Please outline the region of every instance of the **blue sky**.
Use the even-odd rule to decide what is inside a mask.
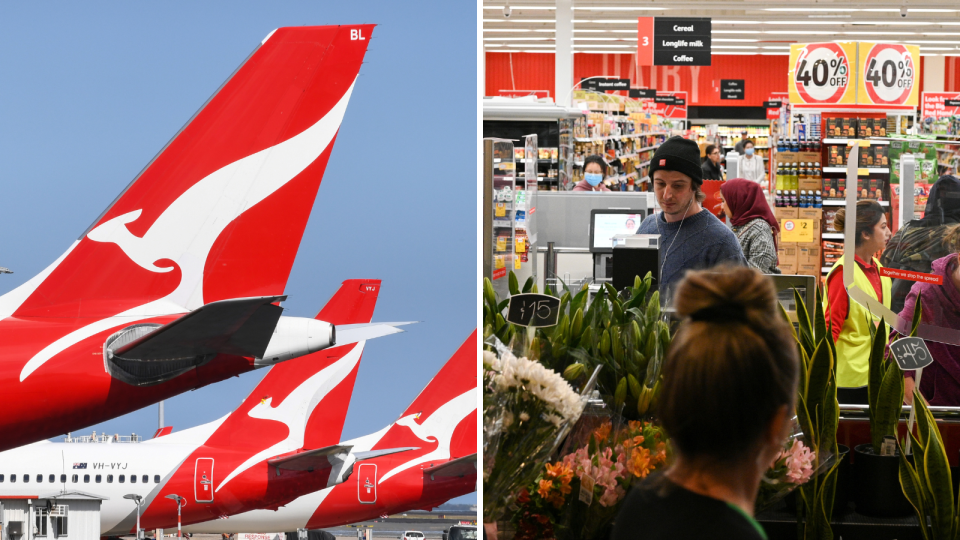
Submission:
[[[264,38],[279,26],[378,23],[338,137],[287,287],[286,315],[312,317],[347,278],[378,278],[384,281],[374,320],[420,320],[406,333],[368,342],[344,431],[345,439],[372,432],[394,421],[475,327],[477,318],[476,177],[476,5],[470,2],[442,1],[420,3],[356,1],[344,2],[116,2],[0,3],[0,264],[16,271],[0,277],[0,294],[11,290],[57,259]],[[210,421],[234,409],[264,374],[261,370],[167,400],[166,421],[177,430]],[[157,425],[157,406],[152,406],[82,431],[152,434]],[[453,502],[476,502],[475,492]]]

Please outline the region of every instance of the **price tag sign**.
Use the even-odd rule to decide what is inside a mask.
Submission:
[[[912,45],[873,43],[859,43],[858,80],[857,102],[861,104],[917,106],[919,102],[919,94],[918,79],[920,63],[919,47]]]
[[[495,209],[495,217],[504,217],[506,213],[506,210],[505,203],[500,202],[502,203],[497,203]]]
[[[525,237],[516,237],[515,244],[515,253],[522,253],[526,252],[526,241]]]
[[[918,370],[928,366],[934,361],[923,339],[915,337],[908,337],[899,339],[890,345],[890,349],[900,369],[905,371],[910,370]]]
[[[496,250],[499,251],[506,251],[506,244],[507,238],[503,236],[498,236],[496,242]]]
[[[793,44],[791,47],[788,77],[789,102],[793,104],[855,104],[855,86],[852,79],[853,72],[851,68],[852,62],[856,58],[857,44],[852,42],[834,43]]]
[[[516,270],[520,270],[521,268],[521,259],[519,256],[515,256],[514,259],[514,269]]]
[[[533,293],[524,293],[511,296],[509,300],[508,309],[506,320],[511,323],[521,326],[532,327],[547,327],[556,325],[559,317],[560,299],[552,296]]]
[[[814,220],[808,219],[784,219],[780,221],[781,243],[790,243],[794,242],[803,243],[810,243],[814,242]]]

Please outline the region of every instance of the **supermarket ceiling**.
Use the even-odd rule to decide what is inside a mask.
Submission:
[[[879,0],[864,2],[781,0],[726,0],[670,1],[574,0],[574,52],[595,53],[636,53],[637,17],[710,17],[712,21],[712,54],[789,54],[790,43],[842,41],[876,41],[911,43],[920,46],[922,55],[960,55],[960,0],[939,1]],[[484,49],[489,52],[555,52],[555,0],[518,0],[511,2],[483,0],[482,23]],[[510,5],[510,17],[504,17],[505,5]]]

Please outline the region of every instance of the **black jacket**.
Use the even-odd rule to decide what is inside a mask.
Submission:
[[[702,166],[703,180],[722,180],[722,176],[721,171],[719,165],[715,164],[708,158],[703,162]]]

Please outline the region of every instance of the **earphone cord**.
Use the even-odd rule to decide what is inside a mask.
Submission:
[[[676,234],[669,247],[665,250],[664,254],[663,263],[662,261],[658,277],[661,283],[663,282],[663,269],[670,250],[676,241],[680,231],[682,230],[682,225],[685,219],[686,214],[696,195],[693,196],[684,210],[684,215],[682,218]],[[660,227],[659,218],[655,218],[660,236],[664,236]],[[662,210],[661,212],[662,216],[664,213]]]

